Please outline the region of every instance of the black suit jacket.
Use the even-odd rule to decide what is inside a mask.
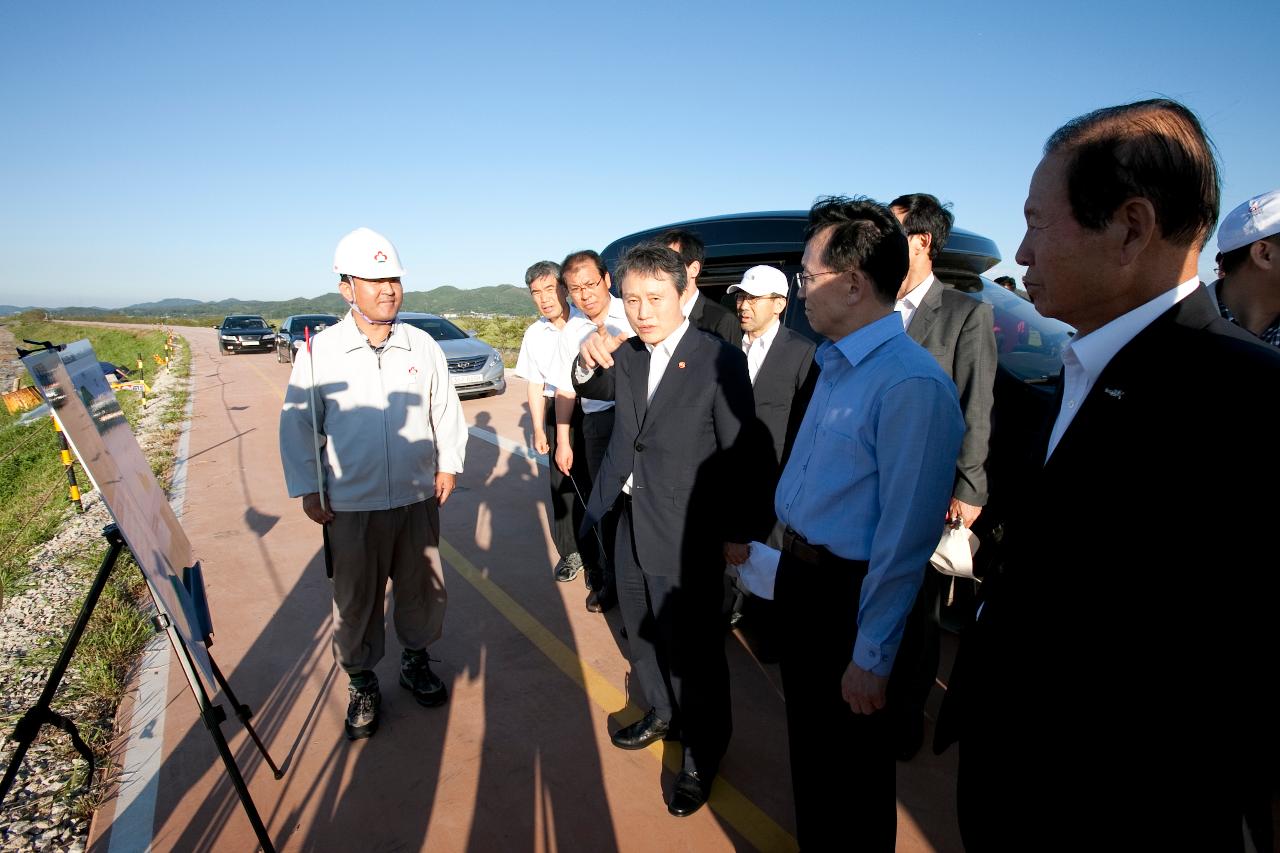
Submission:
[[[966,426],[957,463],[957,474],[953,497],[970,505],[985,506],[988,496],[988,485],[985,467],[990,440],[994,385],[997,363],[997,348],[993,329],[994,321],[991,306],[946,286],[936,278],[923,302],[916,310],[906,331],[909,337],[926,348],[955,383]]]
[[[632,507],[635,546],[640,565],[649,574],[680,578],[683,584],[689,571],[706,573],[724,565],[721,547],[725,541],[749,542],[751,513],[758,513],[759,489],[752,489],[745,462],[766,445],[763,432],[755,418],[752,392],[743,352],[710,335],[689,327],[681,339],[651,401],[646,402],[650,353],[638,337],[632,337],[614,353],[614,367],[596,371],[586,382],[574,384],[581,396],[616,401],[616,418],[610,442],[592,489],[582,529],[584,535],[614,505],[629,474],[633,476]]]
[[[1121,349],[1100,375],[1046,464],[1044,458],[1052,421],[1031,442],[1005,527],[1002,569],[984,583],[985,605],[978,620],[965,634],[939,723],[939,746],[958,736],[961,742],[962,828],[976,812],[982,837],[966,835],[967,846],[996,849],[1024,826],[1053,827],[1055,842],[1068,850],[1090,840],[1153,849],[1234,849],[1240,840],[1240,793],[1261,772],[1274,772],[1277,567],[1273,484],[1280,482],[1280,456],[1276,447],[1280,354],[1221,319],[1203,287],[1165,313]]]
[[[700,294],[688,316],[691,326],[714,335],[732,345],[737,345],[741,339],[741,327],[737,316],[719,304],[710,300],[705,294]]]
[[[753,382],[756,415],[769,433],[772,440],[780,471],[812,394],[819,370],[814,360],[816,345],[814,341],[781,325]]]

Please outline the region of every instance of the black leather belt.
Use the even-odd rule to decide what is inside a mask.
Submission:
[[[819,567],[851,571],[861,574],[866,574],[869,565],[867,561],[846,559],[833,554],[826,547],[811,544],[799,533],[788,526],[783,533],[782,550],[802,562]]]

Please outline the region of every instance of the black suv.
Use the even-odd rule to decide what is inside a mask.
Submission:
[[[276,343],[276,336],[274,327],[270,325],[259,315],[228,315],[217,328],[220,349],[223,353],[244,352],[265,352],[274,351]]]
[[[990,498],[974,529],[984,543],[999,538],[1001,484],[1009,481],[1013,466],[1021,461],[1002,451],[1018,444],[1005,438],[1038,430],[1054,401],[1063,348],[1074,331],[1063,323],[1040,316],[1030,302],[981,276],[1000,261],[1000,253],[992,240],[961,228],[954,228],[934,266],[935,276],[946,285],[993,306],[998,353],[998,369],[995,384],[992,440],[988,466]],[[672,227],[694,231],[706,243],[706,259],[697,283],[702,294],[737,313],[733,297],[726,294],[728,286],[738,283],[746,269],[759,264],[773,265],[787,274],[792,288],[782,321],[785,325],[818,341],[819,337],[810,327],[801,301],[795,297],[794,274],[800,270],[808,211],[778,211],[727,215],[687,221],[649,229],[613,241],[601,254],[611,270],[630,246],[654,239]],[[950,626],[965,620],[967,601],[959,600],[960,606],[945,619]],[[995,554],[996,547],[981,548],[976,557],[978,573]]]
[[[283,321],[276,339],[276,352],[278,361],[292,363],[299,349],[304,344],[307,329],[312,337],[323,328],[337,324],[339,320],[338,316],[327,314],[308,314],[304,315],[291,315]]]

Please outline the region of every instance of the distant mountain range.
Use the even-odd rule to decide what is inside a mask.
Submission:
[[[50,315],[84,318],[100,315],[179,318],[217,316],[235,313],[259,314],[278,319],[294,314],[313,313],[343,314],[347,306],[338,293],[333,292],[316,297],[274,301],[228,299],[211,301],[175,298],[137,304],[115,309],[75,306],[49,310]],[[471,289],[444,286],[427,291],[405,292],[402,309],[408,311],[526,316],[535,314],[536,310],[525,288],[505,284]],[[10,306],[0,306],[0,314],[26,310]]]
[[[9,305],[0,305],[0,316],[19,313],[27,310],[31,310],[30,307],[21,307]]]

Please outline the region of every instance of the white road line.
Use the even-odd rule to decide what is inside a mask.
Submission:
[[[510,453],[533,461],[545,468],[549,467],[546,454],[538,453],[522,443],[498,435],[491,431],[472,426],[468,431],[473,436],[496,446]]]
[[[153,838],[156,802],[163,752],[170,646],[167,633],[158,633],[145,648],[138,676],[139,688],[133,710],[117,793],[115,815],[111,825],[108,853],[132,853],[150,850]],[[182,517],[187,485],[189,447],[195,394],[195,376],[193,372],[188,379],[188,398],[176,454],[170,492],[170,504],[176,516]]]

